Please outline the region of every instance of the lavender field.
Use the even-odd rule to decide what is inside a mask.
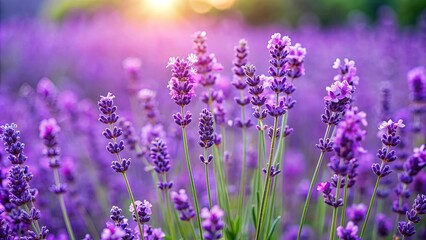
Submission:
[[[383,9],[374,25],[361,16],[354,15],[346,24],[325,26],[309,21],[293,28],[279,23],[251,25],[238,16],[200,16],[175,20],[147,18],[142,21],[111,10],[87,16],[74,15],[59,22],[40,18],[17,18],[0,21],[0,206],[0,239],[145,239],[149,240],[208,239],[310,239],[350,240],[363,239],[426,239],[426,14],[414,25],[401,27],[391,9]]]

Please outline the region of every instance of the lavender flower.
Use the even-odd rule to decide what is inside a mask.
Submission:
[[[198,61],[194,65],[194,67],[197,72],[197,82],[205,87],[209,87],[215,84],[217,77],[215,73],[223,69],[222,65],[217,62],[215,55],[207,52],[207,36],[206,32],[202,31],[203,32],[197,32],[193,34],[194,42],[193,48],[194,52],[197,57]]]
[[[403,201],[407,199],[411,196],[410,191],[408,187],[413,181],[415,176],[426,166],[426,152],[425,145],[423,145],[419,148],[415,148],[413,154],[404,162],[403,167],[403,171],[398,174],[398,177],[400,182],[395,188],[395,192],[398,198],[393,202],[392,209],[395,212],[401,215],[405,215],[408,210],[408,205]]]
[[[152,161],[154,164],[154,169],[158,174],[163,175],[164,175],[169,171],[171,167],[170,160],[170,156],[166,145],[163,141],[158,138],[154,140],[153,139],[150,153],[150,157]],[[173,182],[169,181],[165,181],[161,182],[161,180],[158,184],[158,187],[162,190],[166,190],[171,189],[172,185],[173,187]],[[165,179],[164,176],[163,179]]]
[[[126,72],[129,76],[130,80],[134,81],[138,80],[139,70],[140,72],[141,66],[142,64],[140,59],[133,57],[129,57],[125,59],[124,58],[122,65]]]
[[[342,226],[337,227],[337,235],[340,239],[345,240],[360,240],[361,238],[357,236],[358,228],[354,223],[350,221],[345,228]]]
[[[122,237],[123,240],[134,240],[135,238],[135,234],[133,230],[129,227],[128,221],[122,214],[122,209],[118,208],[117,206],[113,206],[111,209],[110,213],[111,213],[110,217],[114,222],[115,226],[116,226],[122,229],[125,233]]]
[[[215,139],[215,135],[213,127],[213,116],[211,112],[205,108],[204,108],[200,114],[199,125],[199,129],[200,140],[199,142],[200,146],[206,149],[211,147],[214,143]]]
[[[381,237],[385,237],[388,236],[392,229],[392,226],[390,222],[388,217],[381,213],[378,213],[376,217],[376,223],[378,235]]]
[[[9,223],[2,221],[2,234],[17,236],[25,236],[27,233],[31,238],[46,239],[49,230],[44,226],[40,228],[37,221],[40,219],[40,211],[33,205],[29,211],[28,208],[28,204],[34,202],[38,193],[37,189],[30,187],[29,183],[33,177],[28,166],[23,165],[27,159],[23,152],[25,144],[20,141],[20,131],[17,130],[17,125],[12,123],[11,125],[7,124],[0,127],[0,136],[4,143],[6,152],[10,154],[7,157],[13,166],[9,169],[7,190],[1,188],[0,202],[3,207],[1,208],[2,220],[5,220],[3,213],[4,210],[12,221]],[[26,230],[31,223],[34,231]],[[26,210],[20,208],[22,205]]]
[[[418,103],[425,103],[426,101],[426,71],[425,67],[417,67],[408,72],[407,77],[410,90],[410,96],[413,102]]]
[[[418,195],[414,201],[413,205],[411,210],[406,213],[407,218],[409,222],[401,221],[403,222],[398,222],[398,231],[405,237],[409,237],[415,234],[416,232],[415,227],[414,229],[414,224],[420,222],[421,218],[420,219],[420,215],[426,214],[426,196],[422,194],[423,195]]]
[[[253,116],[259,120],[263,120],[267,115],[267,110],[265,109],[262,110],[262,107],[265,103],[267,99],[263,94],[264,90],[264,82],[259,75],[256,75],[256,67],[253,65],[247,65],[243,67],[245,73],[247,77],[246,82],[249,87],[249,93],[251,96],[250,101],[254,108],[254,111]]]
[[[134,204],[130,204],[129,209],[129,210],[132,214],[133,219],[135,222],[146,223],[151,219],[152,212],[151,210],[152,206],[151,203],[146,200],[142,201],[144,202],[139,201],[135,201],[135,203]],[[136,212],[134,207],[134,206],[136,207]],[[139,216],[139,220],[137,219]],[[136,213],[137,211],[137,215]]]
[[[334,63],[332,68],[337,69],[341,72],[340,73],[334,77],[334,81],[344,82],[345,81],[349,83],[349,85],[354,86],[358,85],[359,81],[359,77],[357,75],[357,69],[355,66],[355,61],[345,58],[343,62],[338,58],[337,58]]]
[[[353,205],[346,210],[347,215],[349,220],[353,222],[355,224],[357,224],[364,220],[367,210],[367,206],[361,203],[362,204]]]
[[[203,234],[204,239],[209,240],[217,240],[221,238],[222,236],[221,230],[223,229],[224,225],[222,218],[224,216],[224,212],[216,205],[214,206],[213,206],[211,210],[204,208],[202,209],[201,216],[204,219],[202,223],[202,226],[204,230],[204,236]]]
[[[194,210],[190,205],[188,197],[185,190],[181,188],[178,192],[172,191],[171,194],[171,198],[175,206],[175,207],[180,214],[179,218],[183,221],[190,221],[195,215],[196,214]]]
[[[126,234],[124,230],[120,227],[108,222],[107,224],[106,222],[106,228],[104,228],[101,234],[101,239],[104,240],[121,240]]]
[[[141,89],[138,93],[138,98],[139,102],[143,109],[145,113],[149,123],[154,124],[158,122],[157,118],[158,116],[158,103],[156,100],[156,93],[153,91],[149,89]]]
[[[305,74],[305,70],[303,65],[305,56],[306,56],[307,50],[300,45],[302,44],[297,43],[293,46],[288,46],[288,52],[286,66],[287,76],[292,79],[295,79],[300,77],[304,75]]]
[[[163,240],[166,235],[162,232],[161,228],[153,228],[147,224],[145,224],[144,227],[144,240]]]
[[[248,44],[246,40],[242,38],[239,42],[239,45],[234,47],[235,57],[233,64],[234,65],[232,69],[234,74],[233,80],[232,83],[235,87],[236,89],[241,90],[245,89],[247,85],[243,80],[244,76],[245,78],[245,73],[243,67],[247,64],[248,60],[247,61],[248,51]],[[246,105],[242,103],[245,103],[244,99],[239,102],[237,100],[237,103],[243,106]],[[247,102],[248,104],[248,99]]]

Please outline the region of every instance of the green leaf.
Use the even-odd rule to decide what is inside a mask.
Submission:
[[[267,240],[270,240],[272,237],[274,231],[281,217],[282,216],[278,216],[274,221],[272,224],[272,225],[267,237]]]
[[[256,206],[254,205],[253,204],[251,208],[252,212],[251,210],[252,214],[252,218],[254,223],[254,228],[256,229],[257,218],[256,215],[257,215],[256,210]]]

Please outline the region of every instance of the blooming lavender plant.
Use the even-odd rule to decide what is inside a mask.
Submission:
[[[99,117],[99,121],[109,126],[106,128],[102,134],[103,134],[105,138],[112,141],[108,143],[107,148],[108,152],[116,156],[117,160],[112,162],[111,167],[116,173],[121,173],[124,179],[131,202],[133,209],[137,209],[136,203],[134,199],[133,195],[126,173],[130,165],[130,159],[125,159],[121,157],[120,152],[124,150],[124,141],[117,142],[119,141],[116,139],[122,135],[122,130],[116,126],[113,125],[118,121],[119,117],[116,113],[117,108],[114,104],[114,100],[115,96],[108,92],[107,96],[101,96],[101,97],[98,103],[99,109],[101,113]],[[139,231],[142,235],[143,229],[140,220],[138,211],[134,211],[135,219],[138,224]]]
[[[380,125],[379,130],[383,130],[384,132],[382,136],[381,141],[384,147],[378,150],[377,155],[378,158],[381,159],[381,164],[375,163],[371,166],[374,173],[377,177],[377,179],[370,202],[365,220],[362,229],[360,236],[362,238],[364,234],[369,218],[371,210],[376,194],[379,185],[382,178],[388,175],[392,172],[389,165],[385,164],[396,160],[395,151],[390,148],[398,145],[400,141],[399,137],[397,134],[397,129],[405,127],[402,121],[394,122],[391,120],[385,121]]]
[[[203,238],[207,240],[216,240],[221,239],[222,235],[221,230],[223,229],[224,225],[222,221],[222,217],[224,216],[224,212],[216,205],[215,205],[210,210],[206,208],[202,209],[202,211],[201,215],[204,220],[203,221],[202,226],[204,230]]]
[[[403,221],[402,222],[398,222],[398,229],[399,233],[403,235],[402,239],[405,239],[405,237],[409,237],[415,234],[416,232],[414,226],[414,224],[420,222],[421,218],[420,219],[420,215],[426,214],[426,196],[422,194],[423,195],[418,195],[414,201],[411,211],[407,211],[406,215],[408,220],[407,222]]]
[[[11,236],[27,236],[32,239],[46,239],[49,230],[44,226],[40,228],[38,221],[40,218],[40,212],[36,207],[34,203],[35,199],[38,194],[38,190],[30,187],[29,183],[33,177],[33,174],[29,171],[29,167],[23,164],[27,161],[27,157],[23,152],[25,144],[20,141],[20,131],[17,130],[17,125],[12,123],[1,126],[0,130],[1,138],[4,141],[5,151],[10,154],[7,157],[13,166],[10,168],[7,179],[8,179],[7,189],[2,189],[1,205],[3,206],[1,212],[2,216],[1,223],[1,235],[6,237]],[[28,225],[32,225],[33,231],[28,229]],[[2,215],[5,211],[6,215]]]
[[[50,190],[58,196],[62,212],[67,229],[69,235],[71,240],[75,239],[73,230],[68,214],[63,194],[65,194],[67,191],[66,185],[60,183],[59,168],[60,168],[59,155],[60,151],[57,140],[57,134],[61,131],[59,126],[54,118],[49,118],[51,119],[46,119],[41,122],[39,128],[40,134],[40,138],[44,141],[45,148],[43,152],[48,159],[50,168],[52,168],[54,175],[54,184]]]

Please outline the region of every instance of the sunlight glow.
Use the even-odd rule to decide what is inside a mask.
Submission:
[[[149,11],[155,13],[167,14],[173,12],[175,7],[176,7],[176,0],[145,0],[145,4]]]

